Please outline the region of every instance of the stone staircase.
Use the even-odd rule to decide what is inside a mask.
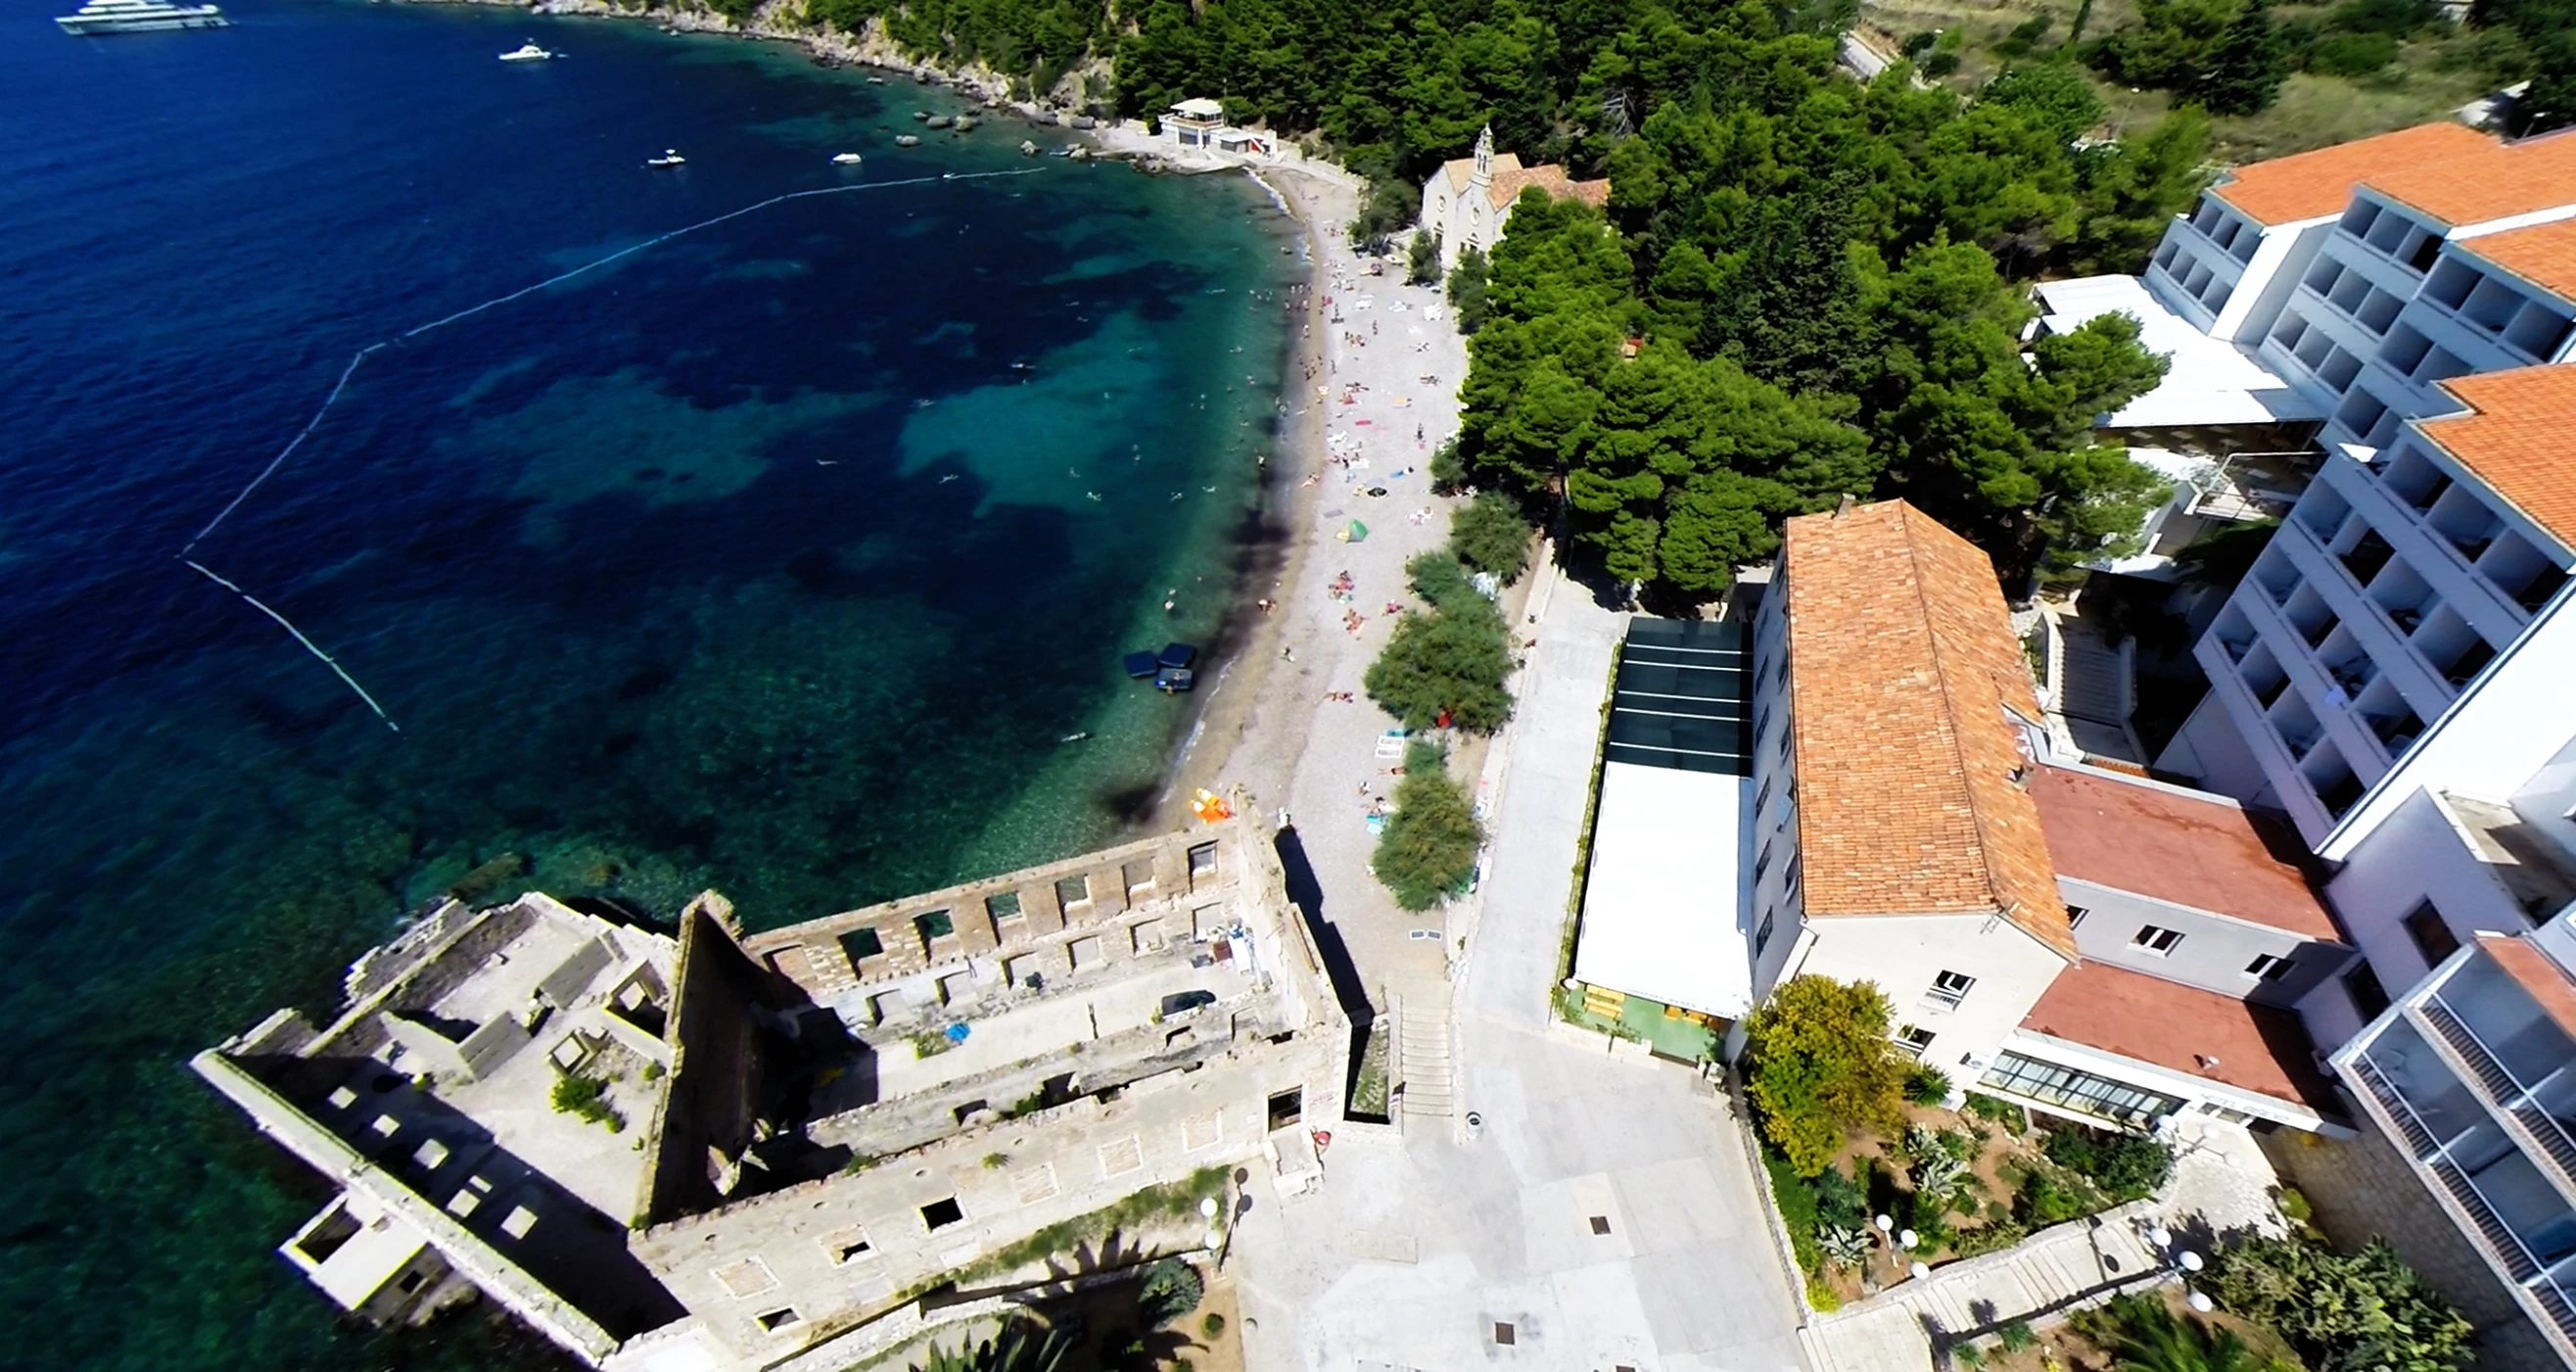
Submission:
[[[2049,668],[2050,708],[2079,747],[2088,754],[2144,765],[2143,751],[2127,722],[2134,708],[2134,645],[2110,645],[2097,625],[2079,614],[2051,610],[2056,650]]]
[[[1799,1334],[1813,1372],[1913,1372],[1932,1369],[1931,1331],[1978,1337],[2002,1324],[2101,1300],[2116,1291],[2167,1279],[2156,1257],[2136,1231],[2135,1220],[2149,1209],[2144,1201],[2105,1212],[2097,1227],[2082,1221],[2053,1227],[2009,1250],[1945,1265],[1928,1279],[1904,1281],[1877,1296],[1811,1319]]]
[[[1400,1109],[1406,1121],[1449,1121],[1455,1114],[1455,1083],[1450,1024],[1450,986],[1444,979],[1404,983],[1397,991],[1400,1004],[1393,1079],[1400,1086]]]

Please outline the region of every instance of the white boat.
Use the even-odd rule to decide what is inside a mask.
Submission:
[[[684,165],[686,159],[674,149],[666,149],[665,154],[647,159],[646,165],[651,168],[666,168]]]
[[[834,163],[844,165],[860,165],[863,161],[863,156],[856,152],[843,152],[835,155],[832,159]]]
[[[164,0],[90,0],[75,13],[55,20],[66,33],[78,36],[126,32],[222,27],[230,25],[216,4],[187,6],[168,3]]]
[[[555,54],[528,40],[516,49],[499,55],[499,60],[506,62],[523,62],[551,60]]]

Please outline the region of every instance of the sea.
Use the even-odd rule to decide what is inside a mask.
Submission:
[[[1127,679],[1120,656],[1175,640],[1220,646],[1239,583],[1275,540],[1261,503],[1290,333],[1278,297],[1302,270],[1293,226],[1245,177],[1167,177],[1047,155],[1074,136],[999,118],[959,136],[914,119],[967,108],[944,89],[817,65],[797,49],[505,10],[312,0],[226,0],[231,29],[74,40],[49,22],[75,0],[4,0],[0,44],[0,1367],[145,1369],[553,1368],[549,1349],[480,1312],[391,1335],[352,1329],[273,1251],[328,1193],[187,1071],[186,1058],[288,1004],[327,1017],[347,961],[454,888],[495,900],[532,887],[660,919],[709,886],[765,928],[1082,850],[1128,833],[1168,787],[1194,704]],[[562,54],[551,62],[497,62],[526,39]]]

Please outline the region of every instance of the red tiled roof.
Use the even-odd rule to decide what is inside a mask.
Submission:
[[[2340,941],[2341,934],[2291,855],[2303,852],[2296,838],[2274,823],[2221,800],[2192,798],[2160,787],[2051,766],[2035,768],[2030,787],[2059,875],[2317,938]]]
[[[2523,938],[2481,932],[2477,943],[2502,969],[2530,995],[2546,1015],[2571,1036],[2576,1036],[2576,986],[2557,964]]]
[[[1535,167],[1506,171],[1498,166],[1488,191],[1492,204],[1499,209],[1508,209],[1525,188],[1535,186],[1553,199],[1579,199],[1597,207],[1606,205],[1610,183],[1607,179],[1576,183],[1569,179],[1561,166],[1552,163]]]
[[[2576,362],[2454,378],[2443,383],[2444,389],[2472,408],[2470,413],[2419,421],[2422,432],[2521,513],[2569,547],[2576,548],[2576,465],[2570,465],[2569,435],[2576,430]]]
[[[2536,226],[2494,233],[2465,240],[2459,246],[2541,288],[2570,300],[2576,300],[2576,217]]]
[[[2402,168],[2456,158],[2495,146],[2495,140],[2459,124],[2446,122],[2415,127],[2316,150],[2238,167],[2213,193],[2255,221],[2268,226],[2338,214],[2344,209],[2356,184]]]
[[[2452,227],[2492,221],[2576,202],[2576,139],[2558,133],[2507,144],[2481,138],[2480,145],[2455,154],[2369,170],[2362,179],[2372,190],[2430,215]]]
[[[1443,171],[1453,193],[1463,193],[1472,182],[1475,163],[1473,157],[1448,160],[1443,165]],[[1521,171],[1521,165],[1516,154],[1507,152],[1494,155],[1491,168],[1497,180]]]
[[[2337,1116],[2343,1110],[2314,1062],[2314,1046],[2295,1012],[2251,1003],[2104,963],[2094,962],[2060,972],[2022,1023],[2021,1029]]]
[[[2072,961],[2077,954],[2036,808],[2013,776],[2026,762],[2010,709],[2035,722],[2042,716],[1992,565],[1983,552],[1900,500],[1788,520],[1783,553],[1805,912],[1811,916],[1998,912]]]

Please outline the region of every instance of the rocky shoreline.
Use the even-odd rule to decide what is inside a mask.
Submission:
[[[1067,74],[1045,98],[1026,100],[1011,97],[1011,78],[979,63],[955,70],[907,56],[885,32],[882,21],[871,18],[860,33],[790,21],[789,15],[801,13],[801,0],[769,0],[744,24],[702,7],[643,9],[597,0],[399,0],[417,4],[464,4],[511,8],[537,14],[652,22],[666,32],[714,35],[794,44],[805,49],[817,63],[827,66],[862,66],[909,78],[917,84],[950,89],[993,112],[1010,114],[1036,127],[1061,128],[1094,135],[1101,159],[1127,162],[1143,172],[1192,174],[1233,169],[1234,164],[1212,159],[1180,159],[1146,143],[1142,130],[1079,109],[1066,93],[1086,77],[1107,78],[1107,66],[1097,61]]]

